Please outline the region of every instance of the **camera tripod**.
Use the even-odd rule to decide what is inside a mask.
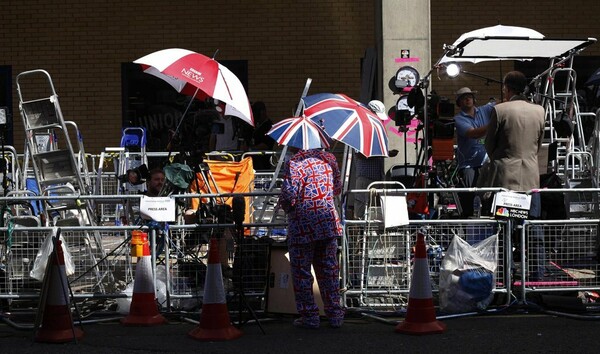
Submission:
[[[234,263],[233,268],[234,278],[237,278],[237,283],[234,287],[235,297],[237,298],[238,306],[238,311],[237,326],[241,327],[244,322],[244,309],[248,312],[256,322],[260,328],[263,334],[266,334],[254,310],[249,303],[245,295],[244,276],[244,268],[246,261],[244,246],[245,240],[243,223],[245,210],[245,201],[243,197],[237,196],[233,198],[233,216],[236,228],[235,233],[236,246]]]

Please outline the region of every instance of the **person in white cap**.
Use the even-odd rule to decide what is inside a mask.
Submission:
[[[390,119],[388,115],[386,114],[386,110],[384,105],[381,101],[377,100],[371,100],[368,104],[369,109],[372,111],[383,121]]]
[[[373,182],[385,180],[384,165],[384,161],[385,157],[377,156],[368,158],[356,151],[354,161],[355,165],[355,189],[366,189]],[[354,199],[354,219],[363,219],[369,197],[367,193],[356,193]],[[384,104],[381,101],[373,100],[368,103],[368,107],[383,121],[390,119],[386,113]],[[398,154],[398,150],[389,150],[388,157],[394,157]]]
[[[457,148],[456,157],[458,164],[458,170],[461,181],[461,187],[472,187],[476,185],[479,174],[479,170],[484,163],[488,159],[484,144],[484,139],[494,105],[493,101],[483,106],[476,106],[475,96],[476,92],[467,87],[464,87],[456,91],[456,105],[461,109],[454,117],[457,139]],[[474,193],[459,193],[459,197],[463,213],[462,216],[467,217],[473,216],[473,207]]]

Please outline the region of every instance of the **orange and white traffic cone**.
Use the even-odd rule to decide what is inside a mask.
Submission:
[[[189,332],[190,336],[196,339],[204,341],[221,341],[239,338],[243,333],[231,324],[227,306],[224,287],[217,239],[213,238],[210,241],[209,254],[204,289],[203,304],[199,326]]]
[[[35,341],[39,342],[62,343],[81,339],[85,333],[79,328],[74,326],[71,314],[69,293],[62,246],[62,242],[58,239],[49,260],[51,269],[47,270],[43,288],[48,290],[45,294],[42,294],[42,302],[40,308],[43,308],[42,318],[42,322],[40,327],[35,334]]]
[[[399,333],[421,335],[426,334],[443,333],[446,329],[446,325],[437,320],[433,303],[430,277],[428,264],[426,254],[424,235],[419,232],[417,238],[413,271],[411,282],[407,312],[405,319],[396,326],[395,331]]]
[[[121,320],[121,324],[132,326],[150,326],[159,325],[167,323],[167,319],[159,313],[158,309],[152,272],[152,260],[149,247],[148,237],[147,233],[140,232],[136,230],[132,235],[132,256],[138,256],[135,274],[134,286],[131,304],[129,314]],[[142,254],[139,254],[140,249]]]

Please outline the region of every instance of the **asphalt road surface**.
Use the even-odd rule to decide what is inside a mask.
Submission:
[[[339,329],[330,328],[325,321],[317,331],[292,327],[293,316],[261,317],[260,326],[253,320],[239,326],[243,334],[239,339],[216,342],[203,342],[189,336],[188,332],[198,327],[193,314],[167,314],[168,324],[151,327],[125,327],[115,318],[107,318],[102,322],[84,323],[82,327],[85,333],[83,339],[76,343],[55,344],[34,342],[33,329],[19,328],[5,320],[0,326],[0,347],[2,353],[188,353],[194,352],[215,353],[409,353],[592,353],[598,351],[598,321],[600,317],[590,314],[584,315],[516,310],[499,312],[495,314],[446,317],[440,319],[447,327],[445,332],[440,334],[412,335],[395,333],[396,325],[404,318],[355,313],[349,314],[343,327]]]

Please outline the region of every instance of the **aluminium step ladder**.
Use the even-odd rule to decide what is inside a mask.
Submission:
[[[595,170],[591,152],[571,152],[566,157],[565,169],[566,173],[564,187],[573,191],[565,193],[565,207],[568,219],[597,219],[600,215],[599,199],[600,195],[596,192],[578,192],[575,190],[584,188],[586,189],[597,188],[597,184],[593,174]]]
[[[287,220],[287,216],[285,214],[278,206],[278,195],[266,195],[265,197],[260,199],[254,206],[255,213],[253,215],[254,222],[261,223],[271,221],[268,223],[272,224],[281,221]],[[279,191],[281,182],[280,175],[287,156],[287,147],[285,144],[281,150],[275,170],[270,181],[264,183],[264,192],[271,193]],[[308,91],[312,82],[312,78],[307,78],[306,82],[301,95],[300,100],[296,108],[294,116],[299,116],[304,106],[303,98],[308,94]],[[272,229],[268,228],[265,236],[270,237],[271,235]],[[254,232],[261,232],[263,231],[257,228]],[[258,205],[262,202],[262,206]]]
[[[64,120],[57,95],[50,75],[46,70],[38,69],[19,73],[16,78],[16,83],[19,100],[19,109],[23,122],[26,139],[26,157],[31,164],[31,171],[39,195],[58,197],[54,199],[45,199],[42,204],[42,214],[45,226],[97,226],[95,213],[90,200],[78,200],[77,196],[91,194],[90,178],[85,175],[87,170],[81,166],[78,156],[74,150],[67,125],[76,127],[75,123],[68,123]],[[72,246],[83,251],[84,257],[91,261],[92,269],[98,280],[98,290],[104,291],[103,281],[110,282],[113,277],[110,269],[105,260],[106,253],[103,247],[99,230],[75,232]],[[48,141],[40,144],[40,136],[48,137]],[[30,172],[25,166],[23,176],[27,177]],[[32,92],[24,96],[24,87]]]
[[[592,136],[589,145],[584,134],[582,116],[595,116],[595,113],[580,112],[578,96],[576,90],[577,74],[572,67],[573,57],[564,61],[564,65],[555,65],[548,75],[545,100],[546,122],[546,140],[555,150],[549,154],[554,158],[549,161],[549,166],[563,181],[564,189],[581,189],[598,188],[597,169],[598,159],[594,150],[598,147]],[[599,199],[598,193],[580,192],[565,192],[565,207],[568,219],[596,218],[600,215],[598,203]],[[564,133],[559,134],[558,127],[554,125],[562,119],[567,120],[572,128],[569,134]]]
[[[81,195],[90,193],[92,187],[85,183],[89,176],[85,176],[78,162],[68,131],[67,124],[63,118],[57,95],[51,78],[48,72],[39,69],[20,73],[16,78],[17,90],[19,97],[19,108],[25,129],[26,141],[26,155],[32,166],[32,171],[40,194],[44,194],[47,189],[59,185],[72,185],[75,193]],[[81,220],[85,220],[84,225],[88,226],[95,225],[95,217],[89,202],[80,202],[75,212],[82,212]],[[45,202],[44,214],[49,214],[56,210],[63,210],[69,206],[58,200],[56,203]],[[23,87],[24,81],[26,86],[33,88],[35,99],[25,98]],[[51,141],[48,145],[39,143],[38,135],[48,136]],[[44,83],[49,90],[50,96],[44,95],[48,90],[42,88]],[[47,223],[52,217],[46,217]]]
[[[576,90],[577,74],[572,67],[573,57],[565,61],[563,66],[557,65],[549,72],[544,90],[544,106],[546,115],[545,124],[545,132],[543,145],[553,150],[549,152],[551,158],[549,164],[550,169],[555,172],[564,180],[567,176],[566,166],[566,161],[567,155],[573,152],[583,152],[588,151],[583,130],[582,117],[586,115],[594,115],[596,114],[581,112],[580,109]],[[572,130],[569,135],[568,132],[561,132],[559,128],[555,123],[561,120],[565,121],[569,121],[572,126]]]

